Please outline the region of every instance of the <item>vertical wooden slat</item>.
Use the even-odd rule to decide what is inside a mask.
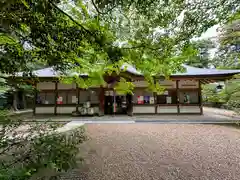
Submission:
[[[55,103],[54,106],[55,104],[54,109],[54,115],[57,115],[57,106],[58,92],[58,81],[55,81],[55,92],[54,90],[55,94]]]
[[[180,101],[179,94],[179,80],[176,80],[176,84],[177,98],[177,113],[180,114],[180,110],[179,99]]]
[[[202,91],[201,86],[201,82],[199,79],[199,86],[198,91],[199,101],[200,113],[202,116],[203,112],[202,99]]]

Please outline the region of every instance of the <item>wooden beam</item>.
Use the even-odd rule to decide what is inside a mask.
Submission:
[[[200,79],[202,80],[198,80],[202,82],[202,84],[208,84],[208,81],[205,79]]]
[[[222,76],[218,75],[220,76],[205,76],[201,75],[203,76],[187,76],[183,77],[185,76],[174,77],[170,77],[171,80],[200,80],[204,79],[219,80],[223,80],[230,79],[233,77],[230,75],[226,76],[220,75]]]

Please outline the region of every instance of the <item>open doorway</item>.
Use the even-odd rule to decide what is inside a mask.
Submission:
[[[113,110],[113,103],[114,99],[113,98],[115,97],[111,96],[108,96],[110,95],[106,96],[105,94],[104,101],[104,114],[111,115],[112,115],[114,111]]]
[[[104,103],[104,114],[110,115],[117,114],[127,114],[128,106],[128,104],[126,96],[123,95],[111,96],[108,95],[107,97],[105,94]]]
[[[127,114],[127,105],[126,96],[115,96],[116,100],[115,106],[116,104],[115,110],[115,114]]]

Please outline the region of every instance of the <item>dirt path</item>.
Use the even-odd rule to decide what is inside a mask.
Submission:
[[[90,124],[86,126],[88,134],[92,139],[83,144],[82,151],[86,161],[84,167],[73,171],[65,175],[62,179],[81,180],[148,180],[158,179],[161,180],[240,180],[240,130],[234,128],[217,125],[171,125],[149,124]]]

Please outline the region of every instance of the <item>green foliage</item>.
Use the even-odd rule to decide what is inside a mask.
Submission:
[[[120,80],[116,85],[114,89],[120,94],[132,94],[132,91],[134,88],[133,84],[131,82],[127,82],[126,79],[122,78],[120,78]]]
[[[230,109],[234,110],[239,113],[240,113],[240,92],[238,92],[240,91],[236,92],[230,96],[229,101],[228,99],[227,105],[229,108]]]
[[[240,90],[240,79],[239,75],[236,75],[234,78],[225,83],[225,87],[220,91],[217,91],[216,86],[218,85],[208,84],[210,85],[205,85],[204,84],[202,93],[203,95],[203,101],[206,103],[211,103],[214,105],[223,105],[223,104],[229,109],[234,110],[239,113],[240,107],[240,98],[239,94]]]
[[[223,94],[221,93],[223,92],[218,92],[216,88],[217,88],[217,85],[211,84],[207,85],[204,85],[203,88],[202,92],[203,100],[204,102],[216,104],[220,103],[224,103],[225,98]]]
[[[18,71],[29,72],[38,66],[51,66],[63,72],[61,80],[67,83],[77,83],[79,87],[86,88],[95,85],[105,85],[104,74],[119,74],[121,65],[125,63],[131,64],[144,74],[145,78],[149,84],[149,89],[159,93],[164,90],[154,82],[152,75],[162,75],[168,78],[171,74],[182,70],[181,65],[185,60],[196,56],[196,48],[191,43],[191,39],[200,35],[210,27],[232,17],[232,9],[239,10],[239,4],[237,0],[229,2],[209,1],[200,1],[188,3],[188,1],[182,0],[165,1],[139,0],[134,1],[126,0],[120,1],[98,0],[87,1],[75,0],[70,3],[66,0],[1,0],[0,5],[0,73],[13,75]],[[19,133],[19,129],[23,128],[25,124],[21,121],[11,120],[2,115],[3,122],[0,137],[0,179],[27,179],[34,174],[38,174],[46,167],[53,170],[65,170],[75,165],[75,157],[77,153],[77,146],[84,138],[82,131],[74,133],[71,137],[55,133],[50,133],[54,128],[47,124],[32,123],[27,129],[28,133],[24,132]],[[123,93],[130,93],[134,85],[122,78],[115,89]],[[90,78],[80,78],[78,74],[88,74]],[[13,87],[19,88],[16,82],[11,82]],[[9,139],[10,135],[14,138]]]
[[[113,69],[120,66],[123,62],[134,65],[141,71],[149,82],[153,81],[150,76],[151,74],[162,75],[167,77],[174,72],[182,70],[180,66],[185,60],[195,56],[196,52],[191,44],[190,39],[198,36],[212,26],[220,22],[228,20],[234,12],[229,9],[239,10],[238,1],[232,1],[228,3],[215,1],[193,2],[189,4],[188,1],[183,0],[165,1],[154,1],[150,0],[142,1],[131,1],[127,0],[121,1],[95,0],[88,2],[80,0],[74,0],[71,4],[65,0],[55,0],[51,1],[45,0],[2,0],[0,4],[1,9],[0,14],[1,24],[0,31],[1,35],[0,42],[2,51],[0,51],[0,68],[2,72],[12,74],[18,71],[30,71],[35,68],[30,65],[35,64],[41,64],[44,66],[51,66],[68,74],[72,72],[92,74],[88,80],[84,79],[84,87],[93,84],[103,84],[102,75],[108,73],[109,69]],[[66,81],[74,80],[77,78],[70,78]]]
[[[222,27],[219,39],[220,44],[215,58],[213,59],[212,63],[215,67],[225,69],[240,69],[240,43],[240,20],[238,19],[232,19],[234,20],[228,22],[227,24]]]
[[[231,80],[226,83],[225,93],[227,94],[227,100],[229,100],[231,95],[237,92],[239,92],[240,88],[240,79],[236,78],[236,79]]]
[[[194,55],[192,58],[188,58],[186,61],[186,64],[194,67],[203,68],[209,68],[210,64],[211,66],[210,54],[210,50],[215,47],[214,43],[210,40],[198,40],[193,42],[193,47],[197,49],[198,51],[198,52],[195,57]]]
[[[7,180],[11,179],[18,180],[26,180],[35,177],[35,179],[44,176],[49,177],[57,175],[57,172],[65,171],[76,166],[78,161],[83,160],[76,157],[79,152],[78,145],[86,139],[83,128],[73,131],[65,133],[60,133],[55,130],[61,125],[49,122],[35,122],[27,123],[22,120],[20,120],[14,116],[9,116],[7,112],[1,111],[0,118],[1,118],[0,143],[0,180]]]

